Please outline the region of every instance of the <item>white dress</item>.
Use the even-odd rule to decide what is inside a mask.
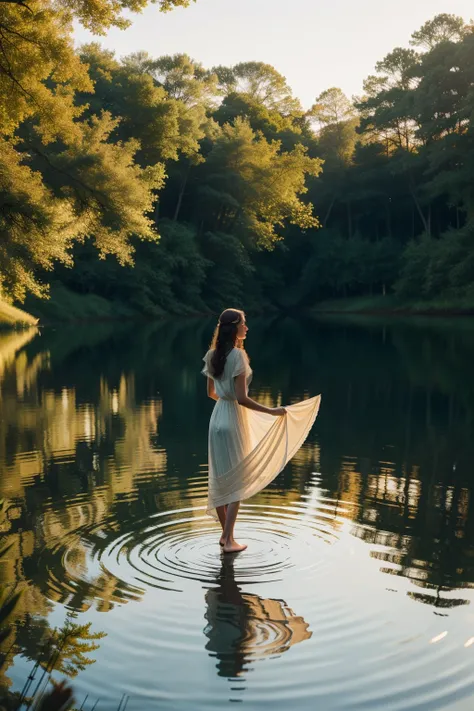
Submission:
[[[227,357],[223,374],[218,378],[213,378],[216,393],[218,397],[211,416],[209,428],[209,479],[207,513],[216,518],[216,507],[249,498],[263,489],[278,475],[304,442],[317,416],[321,398],[317,396],[286,407],[287,415],[277,417],[241,406],[236,399],[234,377],[246,373],[248,389],[252,373],[245,351],[235,347]],[[204,358],[203,374],[211,378],[210,361],[213,353],[211,349]]]

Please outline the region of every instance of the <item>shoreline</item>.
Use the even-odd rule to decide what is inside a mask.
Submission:
[[[399,300],[392,296],[378,297],[356,297],[323,301],[309,309],[310,313],[315,316],[319,314],[383,316],[393,318],[398,317],[415,317],[420,316],[436,318],[441,317],[465,317],[474,316],[474,303],[451,300],[436,302],[406,302]]]
[[[52,301],[46,301],[45,313],[35,315],[0,300],[0,330],[13,330],[34,327],[64,326],[77,324],[108,323],[123,321],[151,322],[170,318],[198,318],[214,316],[212,310],[191,312],[185,310],[181,313],[164,313],[148,314],[133,310],[125,304],[117,304],[117,312],[113,314],[114,302],[107,302],[107,308],[101,313],[99,309],[94,313],[85,308],[81,314],[78,308],[68,312],[67,304],[61,305],[59,300],[53,303],[52,313],[48,313],[48,306]],[[407,318],[416,317],[443,318],[450,317],[474,317],[474,305],[416,303],[410,304],[397,302],[391,297],[354,298],[322,301],[316,306],[295,310],[301,314],[306,313],[316,317],[329,315],[340,316],[375,316],[393,319],[400,317]],[[295,309],[281,309],[280,313],[292,314]],[[275,312],[280,311],[275,307]]]
[[[400,316],[406,317],[410,316],[414,317],[421,316],[441,317],[452,316],[463,317],[474,316],[474,308],[466,309],[431,309],[427,308],[423,309],[389,309],[385,310],[381,309],[355,309],[351,310],[347,309],[324,309],[314,308],[310,310],[312,315],[324,315],[328,314],[341,315],[358,315],[395,317]]]
[[[40,319],[27,312],[4,301],[0,300],[0,330],[16,330],[34,327],[38,327]]]

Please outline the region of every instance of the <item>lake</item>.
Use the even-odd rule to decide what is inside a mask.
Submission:
[[[32,671],[29,692],[46,681],[35,661],[60,666],[71,674],[78,708],[182,711],[226,708],[236,702],[253,711],[265,708],[332,711],[381,709],[472,710],[474,702],[474,381],[474,322],[470,319],[285,318],[250,318],[247,346],[254,372],[251,395],[270,407],[322,393],[321,410],[308,440],[281,475],[265,490],[242,506],[235,535],[250,546],[242,555],[222,557],[216,525],[204,512],[207,478],[207,427],[212,408],[199,368],[212,334],[213,320],[189,319],[148,323],[110,323],[0,334],[0,483],[2,540],[12,545],[0,564],[1,583],[10,590],[23,590],[11,635],[0,646],[5,659],[0,684],[20,692]],[[44,642],[66,624],[80,625],[85,642],[97,647],[81,655],[77,644],[56,643],[56,656]]]

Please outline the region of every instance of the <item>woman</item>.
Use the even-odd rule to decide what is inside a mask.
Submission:
[[[207,390],[209,397],[216,401],[209,425],[209,483],[207,512],[218,518],[222,527],[220,543],[225,553],[235,553],[246,549],[247,545],[237,543],[234,539],[234,526],[241,501],[252,496],[261,490],[275,478],[303,443],[318,413],[320,402],[320,395],[287,407],[268,408],[248,397],[248,387],[252,373],[243,344],[248,331],[244,312],[236,309],[226,309],[220,316],[210,349],[204,358],[205,365],[202,373],[207,376]]]

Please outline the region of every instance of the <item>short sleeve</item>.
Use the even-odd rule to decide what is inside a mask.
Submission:
[[[210,373],[210,361],[211,353],[209,350],[204,357],[203,359],[204,365],[203,369],[201,371],[202,374],[207,377],[212,377]]]
[[[248,363],[247,357],[245,353],[242,349],[235,348],[232,353],[233,354],[232,371],[232,377],[236,377],[242,374],[246,374],[249,368]]]

